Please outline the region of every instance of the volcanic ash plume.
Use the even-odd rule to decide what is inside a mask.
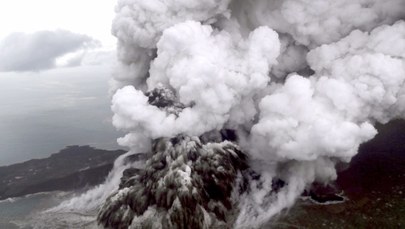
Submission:
[[[112,82],[114,125],[118,128],[129,132],[117,142],[130,148],[129,154],[143,153],[147,156],[145,169],[132,168],[127,163],[118,189],[107,199],[98,216],[99,223],[105,227],[124,228],[204,228],[246,228],[259,227],[282,210],[292,205],[300,194],[314,182],[326,183],[336,179],[335,165],[339,162],[349,162],[356,153],[360,144],[373,138],[377,133],[372,124],[405,117],[405,1],[401,0],[285,0],[233,0],[169,0],[119,0],[112,31],[118,39],[118,58],[120,62]],[[124,165],[116,162],[116,167]]]

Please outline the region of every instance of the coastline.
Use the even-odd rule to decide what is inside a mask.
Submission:
[[[98,149],[88,146],[69,146],[54,154],[47,158],[31,160],[21,163],[0,167],[0,200],[5,200],[9,198],[25,196],[30,194],[55,191],[67,191],[76,190],[102,183],[111,169],[116,158],[126,152],[122,150],[117,150],[111,151]]]

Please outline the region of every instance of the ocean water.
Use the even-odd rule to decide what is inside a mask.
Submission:
[[[108,93],[108,82],[111,77],[111,66],[84,66],[80,67],[64,68],[41,72],[13,73],[0,73],[0,166],[16,163],[36,158],[43,158],[57,152],[68,145],[89,145],[104,149],[115,149],[120,148],[116,142],[117,138],[123,135],[114,128],[111,123],[112,113],[110,109],[110,97]],[[95,222],[96,212],[92,211],[83,212],[67,211],[48,211],[64,201],[82,193],[77,191],[75,192],[57,192],[41,193],[15,198],[0,201],[0,229],[8,229],[21,228],[25,229],[38,228],[98,228]]]
[[[66,194],[60,193],[38,193],[40,194],[35,194],[17,198],[11,198],[1,201],[0,202],[0,228],[31,228],[28,226],[24,227],[20,224],[32,215],[42,209],[43,210],[54,205],[61,200],[58,198],[62,198]]]
[[[85,214],[80,212],[69,212],[65,211],[61,212],[53,211],[48,210],[58,205],[63,201],[69,199],[78,194],[74,192],[48,192],[44,193],[39,193],[16,198],[11,198],[6,200],[0,201],[0,228],[5,229],[24,229],[55,228],[53,229],[62,228],[97,228],[96,219],[96,212],[86,212]]]
[[[29,159],[46,157],[58,151],[68,145],[90,145],[105,149],[115,149],[119,148],[116,142],[117,137],[122,136],[111,124],[110,98],[108,94],[108,82],[111,76],[111,66],[83,66],[81,67],[66,68],[34,73],[0,73],[0,166],[24,161]]]

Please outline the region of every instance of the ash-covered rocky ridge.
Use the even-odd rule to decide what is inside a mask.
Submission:
[[[145,170],[127,169],[121,180],[120,189],[107,200],[99,213],[98,221],[108,228],[126,228],[130,225],[134,228],[189,228],[226,227],[227,218],[234,212],[236,203],[232,197],[232,193],[244,191],[243,183],[248,167],[245,155],[235,143],[226,140],[219,143],[214,142],[204,143],[199,137],[178,136],[174,138],[164,138],[154,140],[151,158],[147,160]]]
[[[179,135],[172,138],[160,138],[152,140],[151,152],[147,154],[149,158],[146,162],[145,169],[130,168],[124,171],[118,191],[111,195],[105,202],[98,215],[98,220],[100,224],[107,228],[202,228],[214,227],[225,228],[229,226],[230,218],[237,209],[237,203],[232,196],[235,192],[240,193],[247,190],[246,182],[252,173],[248,168],[247,156],[236,143],[236,135],[234,131],[225,129],[219,131],[215,131],[199,136],[193,136]],[[149,99],[148,103],[175,115],[187,106],[176,101],[173,92],[167,88],[159,87],[145,94]]]

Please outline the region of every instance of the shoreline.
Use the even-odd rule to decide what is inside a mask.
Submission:
[[[125,153],[123,150],[117,150],[111,151],[98,149],[88,146],[69,146],[53,154],[47,158],[39,159],[34,159],[21,163],[0,167],[0,196],[0,200],[5,200],[9,198],[20,197],[37,193],[55,191],[64,191],[77,190],[102,183],[112,168],[114,162],[117,157]]]

